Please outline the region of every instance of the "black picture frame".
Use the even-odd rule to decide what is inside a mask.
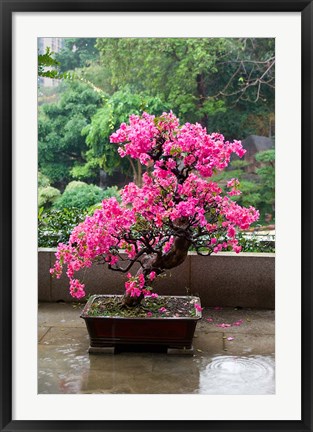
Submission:
[[[1,27],[1,118],[0,122],[1,138],[0,154],[1,168],[0,194],[1,198],[0,208],[1,220],[0,281],[1,334],[0,399],[1,409],[0,426],[2,431],[142,431],[148,430],[165,432],[170,430],[185,431],[312,431],[312,389],[312,346],[312,239],[312,172],[313,162],[312,157],[313,89],[312,85],[313,73],[313,43],[313,1],[305,0],[199,0],[195,1],[177,0],[139,0],[127,1],[123,0],[61,1],[24,0],[20,1],[0,0]],[[301,401],[302,417],[299,421],[249,421],[243,420],[233,421],[75,421],[46,420],[42,421],[12,421],[12,251],[12,91],[12,13],[17,12],[77,12],[103,11],[126,12],[242,12],[301,12],[302,100],[302,129],[301,193],[302,203],[301,220],[302,244],[301,251],[294,251],[291,244],[291,253],[301,253],[301,268],[302,290],[301,297],[302,313],[301,317],[302,331],[302,358],[301,363],[302,377],[301,381],[302,389]]]

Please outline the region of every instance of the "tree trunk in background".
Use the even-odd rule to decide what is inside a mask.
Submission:
[[[101,188],[106,189],[108,186],[108,175],[104,170],[100,169],[99,172],[99,181],[100,179],[99,185]]]
[[[205,79],[203,74],[198,74],[196,78],[197,84],[198,101],[197,105],[199,110],[203,110],[203,105],[206,98],[206,92]],[[207,128],[208,126],[208,114],[203,112],[199,122],[202,126]]]

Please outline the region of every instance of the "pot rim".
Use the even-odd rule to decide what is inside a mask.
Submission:
[[[132,317],[110,316],[89,316],[88,311],[91,305],[97,298],[106,297],[123,297],[123,294],[95,294],[90,297],[87,302],[80,316],[83,320],[90,319],[103,319],[126,320],[159,320],[190,320],[194,321],[202,318],[202,312],[196,309],[196,314],[192,317],[177,317],[173,316],[169,317]],[[196,299],[197,303],[201,306],[201,302],[199,297],[191,295],[191,296],[164,295],[163,295],[159,295],[160,298],[169,297],[174,297],[185,298],[189,300],[192,299]]]

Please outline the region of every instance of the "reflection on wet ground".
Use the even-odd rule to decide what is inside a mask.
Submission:
[[[198,323],[194,341],[194,356],[170,356],[164,353],[134,352],[122,352],[116,355],[88,354],[89,341],[84,322],[79,317],[79,310],[68,304],[45,304],[39,305],[38,385],[38,393],[53,394],[68,393],[147,394],[220,394],[224,395],[275,394],[274,337],[274,311],[224,309],[217,311],[207,308],[204,312],[204,318]],[[242,320],[241,326],[219,327],[219,323],[236,322]]]

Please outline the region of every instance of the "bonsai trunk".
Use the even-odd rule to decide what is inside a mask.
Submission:
[[[188,254],[188,252],[191,242],[183,237],[176,237],[170,251],[164,254],[160,255],[156,254],[147,255],[143,258],[142,263],[142,267],[138,270],[137,275],[143,273],[146,277],[153,271],[158,275],[162,273],[165,270],[173,268],[178,266],[184,262]],[[132,297],[129,295],[124,296],[123,304],[127,306],[135,306],[139,304],[142,300],[144,296],[142,295],[138,297]]]

